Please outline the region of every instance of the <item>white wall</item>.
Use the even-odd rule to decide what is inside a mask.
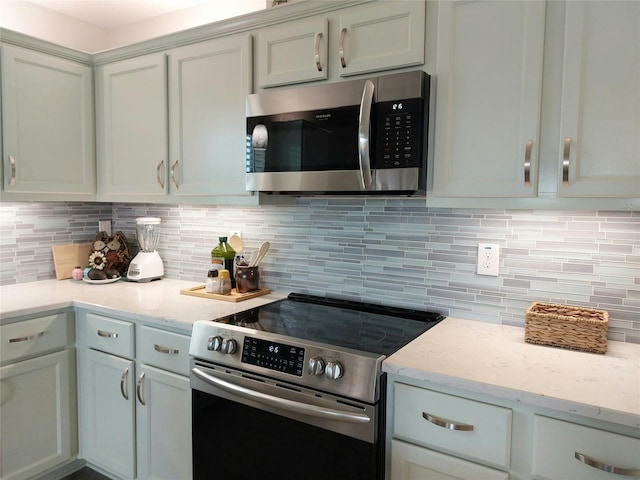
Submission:
[[[12,30],[67,47],[89,53],[93,53],[145,40],[248,13],[265,8],[266,0],[234,0],[224,1],[216,0],[139,22],[112,28],[105,28],[85,22],[26,1],[12,0],[0,0],[0,26]]]

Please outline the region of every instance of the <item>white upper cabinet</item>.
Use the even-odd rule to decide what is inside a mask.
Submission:
[[[99,195],[102,200],[117,200],[121,197],[134,198],[164,197],[168,191],[168,147],[167,68],[166,54],[154,54],[97,67],[97,122]]]
[[[303,20],[266,28],[260,32],[258,46],[260,86],[267,87],[327,79],[328,75],[327,53],[328,37],[328,20],[324,18],[314,18],[309,20]]]
[[[338,54],[340,76],[345,76],[424,64],[425,32],[425,1],[410,1],[394,0],[378,2],[356,9],[347,10],[339,15],[339,31],[334,33],[339,35]]]
[[[252,52],[250,34],[230,37],[225,37],[169,51],[169,118],[170,174],[169,187],[172,197],[180,202],[194,202],[206,197],[215,202],[223,202],[230,197],[252,197],[254,193],[246,191],[245,179],[246,117],[246,98],[252,91]]]
[[[640,197],[640,1],[611,1],[607,2],[566,2],[563,74],[562,83],[559,156],[558,161],[558,195],[570,197]]]
[[[423,64],[425,45],[425,1],[394,0],[392,1],[374,2],[338,11],[332,15],[321,15],[267,27],[259,31],[257,40],[258,60],[258,81],[261,88],[349,76]]]
[[[2,68],[3,198],[14,200],[95,200],[96,188],[94,130],[93,72],[90,66],[50,55],[3,44],[2,49]]]
[[[537,1],[464,1],[443,1],[438,6],[437,79],[434,150],[433,195],[445,197],[532,197],[536,195],[539,144],[540,107],[545,16],[545,3]]]

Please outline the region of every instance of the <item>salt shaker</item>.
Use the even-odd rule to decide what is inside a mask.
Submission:
[[[208,275],[206,280],[205,289],[206,293],[218,293],[219,289],[218,284],[218,269],[212,269],[208,271]]]

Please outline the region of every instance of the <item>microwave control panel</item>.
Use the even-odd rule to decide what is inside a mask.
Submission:
[[[405,168],[422,166],[422,146],[425,133],[422,110],[424,101],[420,97],[402,100],[377,103],[377,130],[375,163],[374,168]]]

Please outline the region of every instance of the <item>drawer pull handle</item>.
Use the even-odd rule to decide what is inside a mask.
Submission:
[[[10,179],[8,183],[9,187],[11,187],[15,185],[16,181],[16,163],[14,157],[10,155],[9,160],[11,168],[11,174]]]
[[[525,150],[524,173],[524,183],[527,188],[531,186],[530,178],[531,168],[531,156],[533,144],[533,141],[529,140],[526,143]]]
[[[461,431],[474,431],[474,425],[459,423],[440,417],[434,416],[423,411],[422,415],[424,419],[437,426],[445,428],[452,430]]]
[[[98,336],[102,337],[111,338],[116,338],[118,337],[118,333],[105,331],[103,330],[97,330],[97,332]]]
[[[125,400],[129,400],[129,397],[127,389],[126,381],[128,376],[129,370],[128,368],[125,368],[122,374],[120,387],[122,395],[123,396]]]
[[[19,337],[13,338],[8,339],[8,343],[15,343],[27,341],[36,339],[43,336],[46,333],[44,331],[37,333],[28,335],[23,337]]]
[[[176,189],[180,189],[176,179],[176,168],[179,164],[179,160],[175,160],[171,166],[170,169],[170,174],[171,180],[173,184]]]
[[[575,458],[582,463],[591,467],[610,473],[626,476],[640,478],[640,469],[634,469],[618,467],[602,463],[584,454],[575,451]]]
[[[143,383],[145,376],[145,372],[141,373],[138,379],[137,385],[137,389],[136,389],[139,402],[142,404],[140,405],[146,406],[146,404],[143,397],[144,392],[143,391]]]
[[[159,185],[160,185],[161,189],[164,189],[164,184],[161,177],[161,172],[162,168],[164,165],[164,160],[161,160],[158,165],[156,171],[156,178]]]
[[[179,349],[176,349],[168,347],[161,346],[157,344],[154,344],[154,349],[159,352],[161,353],[168,354],[179,354]]]

